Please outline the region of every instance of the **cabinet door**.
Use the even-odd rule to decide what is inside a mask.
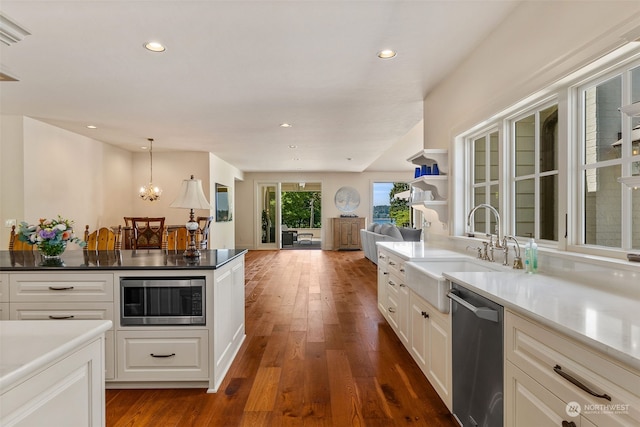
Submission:
[[[425,302],[418,298],[415,294],[411,293],[410,302],[411,332],[410,347],[410,351],[412,355],[425,375],[426,377],[428,370],[428,344],[430,341],[430,309]]]
[[[398,289],[398,310],[397,314],[398,332],[399,337],[407,349],[411,348],[409,342],[410,341],[409,334],[410,317],[409,298],[410,291],[404,281],[396,276],[392,276],[399,280]]]
[[[505,417],[504,422],[506,426],[531,427],[555,427],[566,425],[573,425],[579,427],[581,421],[580,416],[570,417],[567,413],[567,404],[546,389],[510,362],[506,363],[506,385],[505,396],[507,404],[505,410]]]
[[[443,315],[434,309],[429,323],[428,346],[429,350],[428,373],[428,377],[436,390],[445,402],[451,402],[452,380],[452,375],[451,334],[450,317]]]
[[[380,253],[378,259],[378,274],[377,278],[378,300],[378,306],[379,310],[383,315],[386,319],[388,317],[387,306],[387,290],[386,292],[387,280],[389,274],[387,270],[386,259],[382,253]]]

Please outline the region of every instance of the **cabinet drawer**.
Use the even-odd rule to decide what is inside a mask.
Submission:
[[[9,306],[10,310],[10,316],[12,320],[59,320],[63,319],[76,320],[111,320],[115,325],[114,318],[114,309],[112,303],[15,303],[11,302]]]
[[[393,255],[388,255],[387,260],[388,271],[393,274],[397,275],[400,279],[404,280],[405,276],[405,261]]]
[[[638,425],[640,421],[640,373],[625,367],[610,359],[565,336],[552,331],[507,311],[505,317],[505,349],[507,358],[564,402],[576,402],[582,406],[582,415],[598,425],[606,426],[627,425]],[[593,396],[557,373],[567,374],[598,394],[606,394],[610,399]]]
[[[64,301],[72,302],[91,301],[113,301],[114,293],[114,284],[113,274],[86,274],[82,273],[74,274],[56,274],[35,273],[31,274],[10,274],[10,302],[34,302],[39,301],[43,302]]]
[[[7,274],[0,274],[0,303],[9,301],[9,275]]]
[[[5,302],[0,302],[0,320],[9,320],[10,316],[9,303]]]
[[[201,380],[208,379],[209,370],[208,363],[208,332],[204,330],[190,330],[185,329],[177,331],[118,331],[116,335],[118,342],[118,361],[117,365],[118,375],[118,380],[164,380],[168,381],[191,380]]]

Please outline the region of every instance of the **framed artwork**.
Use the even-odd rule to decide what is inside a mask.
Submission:
[[[223,222],[232,221],[232,199],[230,190],[227,186],[217,183],[215,184],[216,196],[216,222]]]

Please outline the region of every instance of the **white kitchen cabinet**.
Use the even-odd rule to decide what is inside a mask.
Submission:
[[[565,336],[507,310],[505,316],[505,351],[507,359],[507,368],[505,402],[505,425],[515,425],[538,405],[545,414],[548,424],[536,423],[535,426],[552,425],[558,418],[567,419],[566,404],[579,405],[580,416],[570,420],[577,425],[616,426],[640,426],[640,373],[624,366],[606,356],[587,347]],[[557,401],[546,398],[550,393]]]
[[[9,300],[8,315],[11,320],[108,320],[115,324],[114,301],[114,276],[110,273],[10,273],[9,278]],[[110,380],[115,378],[115,350],[114,333],[113,328],[105,333],[105,379]]]
[[[86,426],[97,427],[105,425],[104,362],[104,343],[102,334],[109,325],[99,322],[74,322],[75,327],[60,331],[60,325],[49,327],[55,322],[45,322],[34,331],[28,324],[36,322],[2,322],[1,344],[4,348],[0,360],[3,366],[2,385],[0,389],[0,425],[5,427],[16,426]]]
[[[188,328],[169,330],[156,330],[148,328],[144,330],[120,330],[116,332],[118,352],[117,377],[119,381],[145,381],[206,380],[209,374],[208,363],[208,333],[206,329],[198,329]]]
[[[215,270],[214,285],[213,309],[215,330],[213,347],[210,351],[213,356],[211,359],[212,367],[214,373],[212,389],[217,390],[231,364],[245,337],[245,313],[244,309],[245,303],[244,284],[244,257],[240,257],[233,262]]]
[[[409,319],[410,315],[409,308],[409,289],[405,282],[404,260],[392,254],[386,253],[387,266],[386,285],[386,303],[387,319],[405,347],[409,350]]]
[[[414,292],[410,292],[410,318],[411,322],[410,351],[412,356],[430,382],[450,410],[452,406],[451,384],[452,380],[451,349],[451,331],[450,316],[441,312]]]
[[[9,314],[9,274],[0,274],[0,320],[8,320],[10,315]]]
[[[377,267],[378,271],[377,280],[377,285],[378,297],[377,301],[379,310],[388,321],[387,302],[387,294],[386,290],[387,282],[387,278],[389,274],[387,266],[387,256],[385,251],[378,250],[378,260]]]

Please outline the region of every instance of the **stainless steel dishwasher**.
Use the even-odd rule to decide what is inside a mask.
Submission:
[[[452,288],[448,295],[452,302],[452,359],[453,413],[460,425],[466,427],[503,427],[503,310],[502,306],[453,282]]]

